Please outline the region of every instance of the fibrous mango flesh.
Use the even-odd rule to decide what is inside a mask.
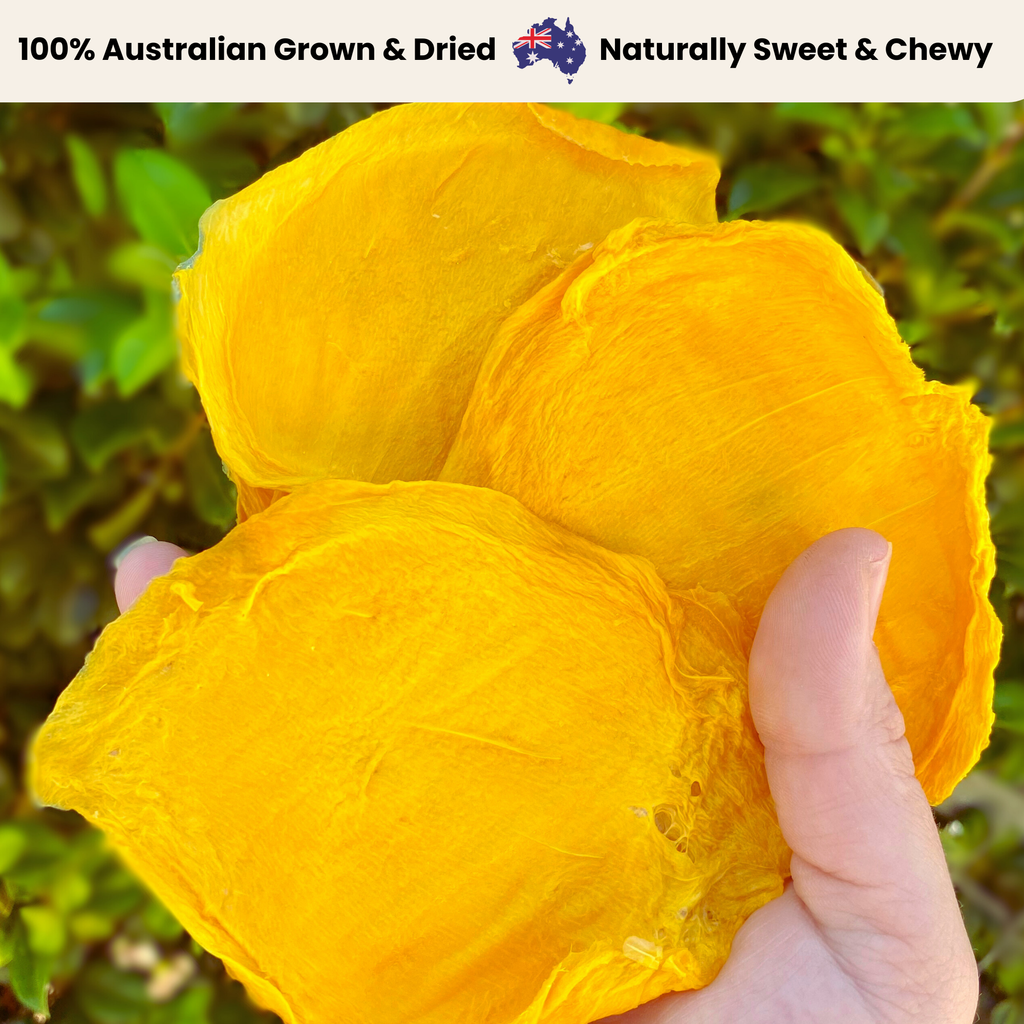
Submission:
[[[774,818],[759,745],[747,710],[742,625],[726,598],[698,589],[671,595],[645,560],[615,554],[533,516],[513,499],[483,488],[437,483],[378,485],[332,481],[303,486],[152,584],[133,608],[105,630],[82,672],[66,690],[34,746],[33,785],[46,803],[76,808],[104,831],[197,939],[287,1022],[347,1024],[576,1024],[625,1010],[667,991],[702,986],[715,975],[743,918],[781,891],[789,856]]]
[[[928,797],[940,800],[973,764],[988,735],[999,629],[985,595],[995,567],[984,503],[987,423],[962,392],[923,380],[871,282],[839,247],[809,227],[714,222],[712,160],[533,106],[440,106],[398,108],[358,125],[214,208],[204,220],[204,248],[178,275],[185,370],[199,388],[219,451],[239,490],[240,526],[215,548],[182,561],[106,632],[38,737],[32,780],[42,800],[78,810],[103,829],[196,937],[288,1024],[580,1024],[713,979],[742,920],[779,892],[789,869],[746,704],[745,661],[765,599],[788,563],[822,533],[850,525],[878,529],[895,547],[876,637]]]
[[[992,678],[999,651],[999,624],[986,596],[995,566],[985,503],[988,421],[962,390],[927,381],[912,361],[877,289],[840,246],[816,230],[793,224],[744,222],[700,227],[638,222],[614,233],[508,318],[488,354],[441,479],[490,487],[516,497],[537,514],[617,551],[648,557],[670,588],[700,585],[728,594],[743,617],[748,650],[765,600],[786,567],[810,542],[843,527],[872,527],[893,543],[894,554],[875,636],[883,666],[904,715],[919,779],[932,802],[942,801],[977,759],[991,731]]]
[[[315,479],[338,477],[380,482],[436,478],[456,431],[484,354],[499,325],[517,306],[612,230],[642,216],[696,223],[714,222],[717,167],[709,156],[630,135],[544,107],[524,104],[436,104],[399,106],[370,117],[213,207],[202,220],[202,250],[177,276],[184,369],[201,393],[219,452],[238,486],[241,517],[267,506],[275,494]]]

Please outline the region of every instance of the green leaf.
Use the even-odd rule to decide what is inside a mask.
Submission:
[[[903,169],[877,159],[871,166],[871,175],[875,194],[881,207],[890,210],[913,193],[918,188],[918,184],[913,177]]]
[[[29,818],[10,822],[10,826],[19,829],[26,837],[26,848],[17,860],[4,874],[5,880],[17,899],[24,901],[45,895],[62,869],[69,850],[64,839],[37,820]]]
[[[65,140],[71,164],[72,176],[83,205],[88,213],[94,217],[99,217],[105,211],[107,203],[107,186],[100,161],[93,150],[86,141],[76,134],[68,134]]]
[[[23,830],[12,824],[6,824],[0,827],[0,874],[4,874],[15,865],[23,852],[26,848],[28,840]]]
[[[872,253],[889,228],[889,216],[885,211],[875,208],[862,193],[849,188],[842,187],[836,190],[835,197],[836,204],[845,222],[850,229],[859,250],[866,255]]]
[[[1024,681],[1016,680],[1007,680],[997,683],[994,696],[993,709],[996,715],[996,724],[1000,727],[1019,733],[1024,734]]]
[[[32,393],[34,385],[34,379],[28,369],[16,362],[14,353],[7,348],[0,346],[0,402],[5,403],[16,409],[24,407]]]
[[[128,242],[114,249],[108,260],[108,267],[112,275],[118,279],[154,292],[171,295],[171,279],[177,263],[163,250],[155,246],[142,242]]]
[[[813,124],[849,134],[855,131],[858,123],[858,117],[854,110],[847,105],[832,103],[780,103],[774,108],[780,119]]]
[[[1007,999],[993,1007],[990,1017],[990,1024],[1024,1024],[1024,1009],[1016,999]]]
[[[914,206],[893,213],[893,222],[890,243],[897,253],[904,256],[909,267],[918,272],[925,270],[939,270],[945,262],[942,250],[936,238],[932,223],[926,212]]]
[[[259,177],[263,169],[250,152],[240,144],[232,145],[226,144],[217,148],[205,149],[191,149],[189,153],[190,166],[210,185],[212,194],[229,195],[248,185]]]
[[[109,916],[90,911],[83,911],[71,915],[69,919],[69,927],[73,936],[81,942],[91,942],[105,939],[112,935],[116,925],[116,920]]]
[[[1016,256],[1024,246],[1024,228],[1020,225],[1011,225],[1007,218],[968,210],[954,210],[944,216],[941,222],[945,229],[957,228],[992,239],[1003,253],[1009,256]]]
[[[158,103],[154,105],[163,120],[169,143],[174,148],[181,146],[192,146],[207,139],[235,117],[241,105],[236,103],[218,103],[192,102],[190,103]],[[218,146],[223,146],[223,140],[218,140]]]
[[[984,142],[984,135],[965,106],[953,104],[908,104],[900,110],[902,115],[893,130],[903,137],[931,142],[939,141],[952,137],[978,143]]]
[[[102,289],[84,289],[47,301],[39,311],[38,316],[40,323],[58,325],[73,325],[78,328],[81,339],[78,352],[79,369],[86,394],[95,393],[109,375],[109,353],[116,339],[140,313],[138,301],[119,293]]]
[[[187,989],[168,1003],[151,1007],[144,1024],[209,1024],[209,1010],[213,994],[212,989],[208,984],[198,984]]]
[[[72,289],[74,285],[74,278],[67,259],[57,256],[51,262],[45,288],[52,293],[66,292]]]
[[[142,921],[147,931],[159,940],[169,942],[176,941],[183,932],[183,927],[161,902],[153,898],[144,907],[142,913]]]
[[[0,934],[0,967],[4,967],[12,961],[14,955],[16,936],[13,928],[8,928]]]
[[[1024,961],[1018,956],[1006,958],[997,964],[995,973],[1001,988],[1009,994],[1019,996],[1024,989]]]
[[[128,326],[115,341],[111,354],[111,369],[121,395],[130,397],[177,360],[177,342],[174,331],[172,302],[168,288],[167,295],[151,295],[145,314]]]
[[[929,317],[941,317],[964,312],[977,304],[981,296],[976,289],[965,286],[968,279],[966,274],[951,268],[937,275],[926,269],[907,271],[907,281],[920,311]]]
[[[14,284],[15,280],[13,272],[2,251],[0,251],[0,296],[18,294]]]
[[[1017,560],[1006,557],[1001,551],[997,559],[997,575],[1006,584],[1008,596],[1015,596],[1019,594],[1024,594],[1024,564]]]
[[[38,956],[55,956],[61,952],[67,940],[67,931],[62,917],[54,908],[40,904],[20,908],[20,917],[26,927],[28,946],[32,953]]]
[[[187,452],[185,458],[185,473],[189,493],[194,509],[202,520],[223,530],[230,528],[235,523],[237,495],[234,486],[223,471],[222,464],[213,444],[209,430],[204,430]]]
[[[609,125],[619,120],[629,105],[624,103],[555,103],[550,105],[568,112],[581,119],[586,119]]]
[[[110,964],[102,961],[94,961],[86,966],[79,975],[76,987],[77,1000],[93,1024],[139,1024],[148,1002],[144,978],[139,975],[118,970]]]
[[[55,882],[50,891],[50,901],[57,910],[65,914],[77,909],[85,904],[91,896],[92,888],[88,878],[76,871],[71,870],[60,876]]]
[[[1024,446],[1024,419],[1014,422],[997,424],[992,430],[990,436],[990,448],[994,450]]]
[[[129,497],[105,517],[88,528],[87,535],[91,543],[100,551],[110,552],[134,530],[138,527],[155,502],[159,487],[158,482],[150,481],[139,488]]]
[[[746,168],[737,175],[730,193],[727,219],[733,219],[752,211],[765,212],[781,206],[789,201],[815,190],[819,186],[818,178],[813,174],[781,164],[761,164]]]
[[[42,1015],[45,1019],[49,1017],[48,991],[53,963],[49,957],[37,955],[30,948],[26,931],[24,926],[19,920],[14,927],[13,954],[8,969],[11,986],[15,995],[22,1004],[34,1013]]]
[[[143,902],[145,895],[138,881],[128,871],[116,864],[112,864],[93,880],[94,893],[85,909],[93,913],[111,917],[122,917],[135,909]]]
[[[115,179],[120,200],[129,218],[143,240],[160,247],[176,259],[182,259],[194,252],[198,245],[198,225],[200,217],[211,203],[211,198],[204,182],[183,162],[160,150],[125,149],[119,152],[115,160]]]
[[[12,294],[4,295],[0,294],[0,347],[12,352],[17,349],[26,336],[26,327],[28,307],[23,300]]]

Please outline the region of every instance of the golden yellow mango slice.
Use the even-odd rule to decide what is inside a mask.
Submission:
[[[512,310],[613,229],[641,216],[697,223],[714,222],[717,169],[714,159],[535,105],[419,104],[392,108],[350,128],[210,209],[203,219],[201,252],[176,276],[185,371],[201,392],[218,450],[239,487],[242,518],[269,504],[274,494],[315,479],[335,477],[381,482],[436,478],[464,411],[481,360],[500,323]]]
[[[490,350],[441,479],[495,488],[520,500],[536,514],[616,551],[648,557],[670,587],[704,586],[733,598],[745,621],[748,645],[765,600],[786,566],[812,541],[839,527],[869,527],[891,540],[894,552],[876,637],[884,667],[906,721],[919,778],[933,803],[945,798],[988,742],[1000,628],[986,595],[995,567],[985,502],[988,421],[961,390],[926,381],[903,343],[877,289],[838,245],[816,230],[791,224],[739,222],[708,227],[635,224],[616,232],[510,317]]]
[[[509,497],[484,489],[429,482],[378,485],[328,480],[299,489],[241,525],[216,547],[179,562],[106,631],[35,741],[32,784],[44,802],[77,810],[102,829],[193,935],[288,1024],[579,1024],[625,1010],[668,991],[705,985],[721,967],[740,921],[781,891],[789,860],[775,818],[747,705],[741,623],[725,598],[698,589],[671,597],[645,560],[619,556],[539,520]]]

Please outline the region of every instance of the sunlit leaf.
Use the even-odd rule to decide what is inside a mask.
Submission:
[[[146,312],[119,335],[113,346],[110,359],[112,372],[121,396],[133,395],[174,362],[178,353],[178,344],[174,333],[171,301],[168,295],[153,294],[148,300]]]
[[[27,846],[27,837],[22,830],[12,825],[2,825],[0,829],[0,874],[4,874],[15,864]]]
[[[20,915],[26,929],[28,946],[31,952],[38,956],[54,956],[61,952],[67,938],[66,929],[62,917],[54,908],[40,904],[21,907]]]
[[[595,121],[605,124],[612,124],[619,120],[629,105],[622,103],[556,103],[550,105],[560,109],[565,110],[577,117]]]
[[[199,219],[211,201],[206,185],[186,164],[162,150],[124,149],[115,157],[115,180],[119,196],[126,213],[143,240],[160,247],[177,259],[185,258],[197,248]]]
[[[27,368],[17,362],[15,355],[9,350],[5,348],[0,348],[0,403],[5,403],[13,408],[20,409],[26,404],[32,392],[33,386],[33,377]]]
[[[171,292],[171,276],[177,263],[163,250],[155,246],[142,242],[128,242],[118,247],[111,252],[108,263],[111,274],[119,280],[136,285],[154,292],[161,292],[169,296]]]

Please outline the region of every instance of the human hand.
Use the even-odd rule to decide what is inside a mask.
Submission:
[[[604,1019],[604,1024],[814,1024],[970,1024],[978,1001],[977,971],[929,806],[916,777],[902,717],[884,677],[872,637],[888,569],[890,549],[881,536],[867,529],[847,529],[825,536],[802,553],[786,571],[766,603],[748,665],[751,713],[765,750],[766,771],[783,833],[792,851],[792,880],[782,896],[756,911],[735,936],[730,957],[714,982],[703,990],[665,996],[626,1014]]]
[[[766,770],[783,832],[793,852],[792,881],[782,896],[757,911],[736,935],[730,957],[717,979],[704,990],[667,995],[624,1015],[605,1019],[606,1024],[817,1024],[970,1024],[979,998],[977,972],[928,803],[916,779],[901,715],[882,672],[872,637],[889,563],[889,545],[872,530],[850,529],[830,534],[809,547],[786,571],[766,605],[751,654],[749,676],[751,711],[765,750]],[[129,608],[152,577],[167,572],[184,550],[164,542],[149,542],[124,552],[114,582],[120,610]]]
[[[168,573],[177,558],[186,557],[189,553],[176,545],[147,536],[136,540],[124,547],[115,557],[114,591],[119,610],[122,614],[132,606],[153,578]]]

